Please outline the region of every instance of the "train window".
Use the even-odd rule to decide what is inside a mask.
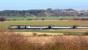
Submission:
[[[26,26],[27,29],[32,28],[30,26]]]
[[[25,26],[20,26],[20,29],[25,29],[27,27]]]

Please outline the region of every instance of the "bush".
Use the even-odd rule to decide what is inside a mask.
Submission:
[[[37,33],[33,33],[33,36],[37,36]]]
[[[6,19],[2,17],[1,16],[0,21],[5,21]]]
[[[39,34],[41,35],[37,35],[40,36],[50,36],[46,34]]]
[[[88,32],[84,32],[86,33],[83,33],[83,35],[88,35]]]
[[[81,20],[88,20],[88,18],[81,18]]]
[[[28,20],[33,20],[31,19],[25,19]]]

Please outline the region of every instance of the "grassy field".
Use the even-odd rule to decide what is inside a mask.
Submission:
[[[66,19],[74,19],[74,17],[72,16],[64,16],[66,17],[62,16],[46,16],[48,17],[43,16],[39,17],[35,16],[22,16],[24,17],[20,16],[9,16],[5,18],[9,21],[12,20],[43,20],[41,19],[49,20],[53,20]]]
[[[88,50],[88,36],[87,37],[86,35],[88,35],[88,30],[88,29],[66,29],[50,30],[24,30],[26,29],[22,30],[14,30],[16,29],[12,30],[10,30],[7,28],[11,25],[64,25],[62,26],[67,25],[86,25],[87,27],[88,23],[88,20],[20,20],[14,21],[16,20],[11,21],[7,20],[9,21],[0,22],[0,32],[1,30],[0,35],[0,50]],[[85,36],[79,36],[81,35],[85,35]],[[55,36],[52,36],[53,35]],[[73,36],[74,35],[76,36]]]
[[[62,26],[67,25],[86,25],[87,27],[88,23],[88,20],[22,20],[18,21],[8,21],[0,22],[0,30],[9,31],[11,31],[16,32],[14,31],[19,32],[44,32],[57,33],[81,33],[88,32],[88,29],[66,29],[52,30],[10,30],[7,28],[11,25],[64,25]]]
[[[33,36],[25,37],[24,35],[20,34],[16,34],[13,32],[9,33],[11,32],[0,32],[0,50],[88,50],[88,36]]]

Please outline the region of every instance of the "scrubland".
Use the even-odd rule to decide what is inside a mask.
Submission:
[[[88,50],[88,36],[82,36],[74,35],[76,36],[70,35],[71,36],[65,35],[60,35],[56,36],[56,35],[51,36],[47,35],[46,37],[46,35],[42,35],[40,36],[35,34],[32,36],[24,36],[24,34],[14,33],[16,32],[9,32],[11,33],[7,32],[0,32],[0,50]]]

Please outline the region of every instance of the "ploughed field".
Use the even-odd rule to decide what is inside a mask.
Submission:
[[[0,22],[0,31],[8,31],[12,32],[10,31],[17,32],[44,32],[57,33],[81,33],[88,32],[88,29],[65,29],[51,30],[28,30],[30,29],[26,30],[25,29],[23,30],[19,30],[17,29],[11,30],[7,28],[11,25],[58,25],[67,26],[71,25],[84,26],[88,26],[88,20],[24,20],[20,21],[22,20],[18,20],[16,21],[8,21]]]

